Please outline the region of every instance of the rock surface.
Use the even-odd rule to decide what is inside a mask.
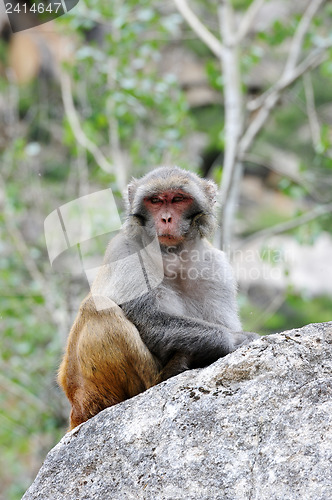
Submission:
[[[332,321],[264,337],[222,359],[205,369],[186,372],[134,398],[105,411],[68,433],[48,455],[35,481],[24,496],[24,500],[156,499],[289,500],[327,500],[332,495]]]

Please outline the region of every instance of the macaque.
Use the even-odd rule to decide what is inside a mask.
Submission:
[[[215,206],[217,193],[216,186],[212,181],[199,178],[196,174],[174,167],[159,167],[138,180],[134,179],[128,186],[126,220],[120,233],[110,242],[101,268],[92,285],[90,294],[82,303],[77,317],[70,333],[66,350],[59,372],[59,382],[71,403],[71,428],[85,421],[103,409],[132,397],[160,382],[189,369],[204,367],[258,337],[256,334],[243,332],[239,318],[236,301],[236,287],[231,268],[224,253],[211,245],[208,241],[216,226]]]

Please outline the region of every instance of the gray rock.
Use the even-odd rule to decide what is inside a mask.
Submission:
[[[68,433],[48,455],[36,479],[22,499],[58,500],[176,499],[269,500],[327,500],[332,494],[332,321],[264,337],[220,360],[205,369],[186,372],[163,383],[132,399],[102,412],[91,420]]]

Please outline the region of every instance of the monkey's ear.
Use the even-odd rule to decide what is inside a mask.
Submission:
[[[129,205],[132,206],[132,204],[134,200],[137,188],[138,183],[137,179],[133,178],[131,182],[128,185],[128,189],[127,193]]]
[[[206,195],[208,199],[211,204],[215,204],[217,200],[217,186],[213,181],[209,180],[204,180],[204,190]]]

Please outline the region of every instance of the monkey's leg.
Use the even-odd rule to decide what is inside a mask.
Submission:
[[[71,428],[87,420],[105,408],[116,404],[136,395],[154,385],[159,369],[157,362],[143,342],[136,328],[124,315],[121,309],[113,303],[112,307],[100,311],[96,310],[93,298],[89,296],[82,304],[77,318],[70,333],[66,352],[59,371],[59,381],[72,405],[71,418]]]
[[[188,355],[180,352],[176,352],[171,358],[165,366],[157,376],[156,383],[159,383],[168,379],[185,371],[189,369],[188,359]]]

